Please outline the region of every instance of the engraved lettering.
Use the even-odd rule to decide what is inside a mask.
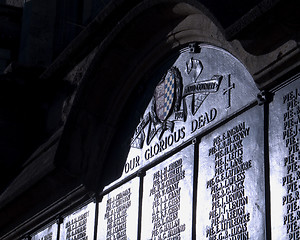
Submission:
[[[135,158],[131,159],[130,160],[126,162],[125,167],[124,166],[125,173],[129,173],[127,172],[131,171],[140,166],[140,156],[136,156]]]
[[[216,108],[212,108],[209,112],[206,112],[198,117],[198,118],[191,121],[191,133],[193,133],[197,130],[198,130],[215,120],[217,115],[217,110]]]
[[[127,239],[127,232],[126,234],[127,226],[127,209],[130,208],[131,204],[131,189],[129,188],[117,194],[110,198],[106,201],[106,210],[104,218],[105,219],[107,220],[106,235],[106,240],[123,239]]]
[[[66,240],[71,240],[75,239],[82,240],[87,240],[88,238],[86,231],[87,225],[87,219],[89,215],[89,211],[87,211],[83,213],[67,222],[66,222],[65,226],[66,232]]]
[[[145,151],[144,156],[147,161],[165,150],[169,147],[170,147],[175,143],[179,142],[180,140],[185,138],[185,127],[183,127],[172,133],[159,141],[159,142],[152,145],[148,148]]]
[[[299,110],[300,102],[299,100],[300,96],[297,88],[284,95],[282,100],[283,106],[285,106],[286,110],[283,114],[283,129],[282,136],[283,144],[287,150],[288,155],[283,158],[283,163],[285,168],[286,174],[282,178],[282,185],[286,190],[286,194],[282,198],[282,204],[285,209],[285,213],[283,217],[283,223],[286,227],[286,232],[288,236],[288,239],[299,239],[300,235],[299,224],[300,217],[299,194],[299,180],[300,178],[299,163],[298,163],[300,155],[299,146],[299,140],[300,114]]]
[[[215,176],[206,183],[206,186],[210,191],[212,199],[212,206],[208,216],[211,223],[206,232],[206,237],[209,239],[250,239],[247,224],[250,220],[250,214],[245,210],[249,202],[248,196],[246,196],[244,185],[245,181],[246,171],[252,167],[252,160],[244,161],[244,146],[243,141],[250,133],[250,127],[247,127],[246,123],[242,122],[213,139],[212,147],[208,151],[208,156],[211,156],[215,163]]]
[[[154,197],[152,205],[152,235],[151,239],[181,239],[179,234],[185,230],[186,226],[180,222],[179,213],[181,206],[181,188],[179,185],[180,181],[185,178],[185,171],[182,164],[182,159],[179,159],[172,163],[168,166],[158,171],[153,174],[153,186],[150,190],[149,195]]]

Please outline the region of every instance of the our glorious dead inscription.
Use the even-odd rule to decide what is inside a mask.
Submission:
[[[123,171],[122,179],[129,175],[150,164],[158,158],[175,149],[185,142],[190,141],[193,137],[202,133],[210,127],[225,119],[230,115],[238,111],[256,100],[258,91],[250,74],[241,63],[233,56],[222,49],[204,44],[198,44],[199,51],[195,52],[192,49],[186,48],[181,51],[174,63],[169,69],[165,69],[163,74],[154,77],[157,83],[153,96],[141,118],[132,136],[131,142],[131,146]]]
[[[270,165],[271,181],[272,231],[272,239],[300,239],[300,194],[300,164],[299,166],[300,154],[299,140],[300,136],[300,94],[299,79],[296,79],[295,81],[275,93],[274,100],[270,105]]]
[[[107,239],[105,240],[137,239],[138,230],[137,225],[138,213],[139,179],[135,178],[116,189],[111,192],[103,197],[103,200],[99,203],[98,234],[98,240]]]
[[[147,172],[145,179],[145,183],[143,201],[142,226],[142,239],[150,239],[154,240],[165,239],[191,239],[192,201],[193,177],[193,158],[190,158],[192,147],[188,147],[180,153],[157,166]]]
[[[250,110],[247,114],[243,114],[236,119],[226,124],[213,133],[204,138],[199,147],[199,181],[197,205],[198,232],[197,235],[202,239],[227,239],[231,240],[242,239],[264,239],[265,235],[265,219],[264,213],[265,209],[264,182],[263,133],[263,124],[262,109],[258,107]]]

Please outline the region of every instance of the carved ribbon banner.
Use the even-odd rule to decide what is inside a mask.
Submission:
[[[212,80],[207,80],[190,84],[185,87],[184,90],[183,97],[187,96],[191,94],[205,93],[216,92],[218,91],[220,85],[221,79],[222,81],[222,76],[218,75],[214,75],[211,79]]]

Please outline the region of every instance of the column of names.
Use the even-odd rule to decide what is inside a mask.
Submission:
[[[214,165],[215,173],[214,177],[207,181],[206,188],[210,189],[212,204],[209,214],[210,225],[206,232],[206,236],[209,240],[220,239],[227,239],[231,240],[238,239],[250,239],[249,233],[247,228],[247,224],[250,220],[250,213],[245,210],[249,200],[245,193],[245,181],[246,171],[252,167],[252,160],[244,160],[244,139],[248,137],[250,133],[250,127],[248,127],[244,121],[234,127],[219,135],[213,139],[213,145],[208,152],[209,157],[214,159]]]
[[[106,240],[113,240],[117,239],[119,240],[123,239],[127,239],[127,235],[126,231],[127,227],[127,210],[131,205],[131,190],[132,189],[128,188],[127,189],[119,193],[115,196],[109,198],[106,202],[106,211],[104,217],[105,220],[106,218],[107,223]]]
[[[153,186],[150,190],[150,196],[154,196],[152,204],[152,235],[151,239],[155,240],[164,239],[180,239],[180,233],[184,231],[186,226],[180,222],[179,214],[178,214],[181,207],[180,201],[181,197],[181,188],[179,185],[180,181],[185,178],[185,171],[182,164],[182,158],[172,163],[168,166],[158,171],[153,174]]]
[[[86,232],[87,226],[87,219],[89,215],[89,211],[88,211],[84,213],[83,213],[77,217],[74,218],[67,222],[66,222],[65,226],[66,232],[66,240],[75,240],[73,239],[80,240],[88,240],[88,237]]]
[[[285,169],[285,174],[282,178],[282,185],[286,190],[286,194],[282,198],[282,205],[284,206],[285,212],[283,218],[283,222],[286,227],[286,232],[288,236],[288,239],[300,239],[300,210],[299,201],[300,197],[299,195],[300,187],[299,183],[300,175],[300,166],[298,161],[300,160],[299,142],[300,128],[300,93],[297,88],[282,97],[282,102],[285,108],[285,112],[283,114],[283,129],[282,138],[284,142],[284,145],[288,153],[284,158],[283,161]]]

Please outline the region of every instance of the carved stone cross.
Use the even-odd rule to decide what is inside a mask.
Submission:
[[[228,104],[226,108],[227,109],[231,107],[231,91],[234,87],[235,89],[235,83],[231,84],[231,78],[230,80],[231,75],[229,73],[228,78],[228,87],[225,89],[223,89],[223,95],[227,94],[228,92]]]

